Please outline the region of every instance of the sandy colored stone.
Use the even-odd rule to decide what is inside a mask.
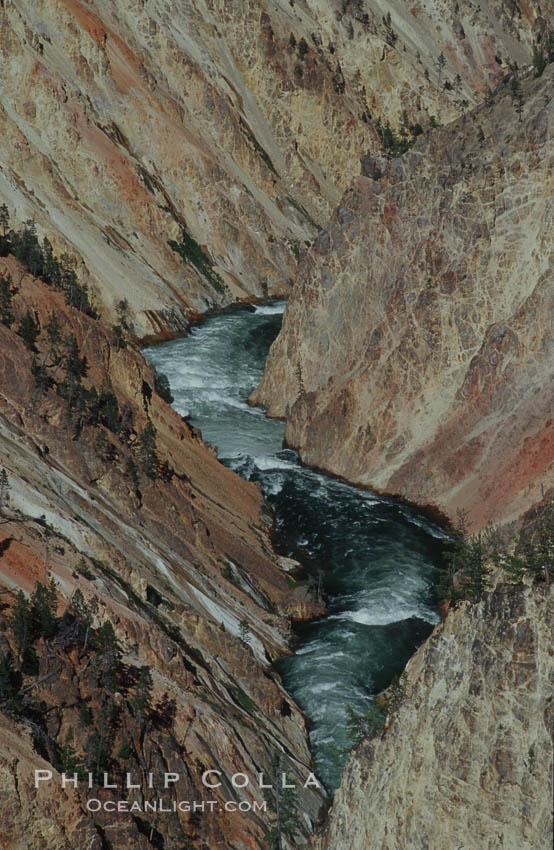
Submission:
[[[6,202],[18,225],[32,217],[58,250],[75,256],[105,316],[112,314],[115,301],[129,299],[140,336],[180,332],[191,315],[236,299],[285,294],[294,275],[297,256],[322,228],[358,169],[360,156],[379,147],[375,122],[388,120],[397,128],[404,112],[410,124],[428,125],[431,115],[444,123],[478,101],[507,72],[508,62],[529,63],[534,33],[540,31],[539,4],[531,1],[511,20],[500,0],[474,3],[433,0],[422,5],[374,0],[363,4],[318,0],[302,3],[231,0],[215,0],[167,5],[166,0],[105,3],[76,0],[6,0],[0,11],[0,201]],[[223,288],[215,286],[171,250],[167,241],[180,238],[179,223],[186,225],[222,278]],[[391,13],[392,36],[382,17]],[[437,61],[442,53],[446,64],[439,75]],[[540,4],[544,16],[552,2]]]
[[[551,65],[538,80],[529,73],[522,83],[523,109],[520,122],[507,86],[499,92],[492,107],[484,107],[419,141],[405,156],[391,161],[365,159],[363,176],[354,181],[328,225],[301,263],[280,335],[271,348],[264,377],[252,400],[265,405],[271,415],[287,417],[286,442],[299,450],[304,461],[356,483],[399,494],[419,504],[433,504],[454,519],[459,508],[468,511],[470,527],[517,519],[554,484],[554,387],[551,312],[554,306],[552,216],[552,115],[550,98],[553,74]]]
[[[157,775],[174,771],[189,778],[179,799],[206,800],[201,770],[220,769],[227,778],[240,771],[255,781],[260,770],[268,770],[275,748],[287,754],[291,779],[303,784],[312,768],[303,714],[269,668],[272,660],[288,651],[290,581],[272,553],[269,531],[271,519],[258,487],[234,474],[168,404],[153,392],[154,373],[135,348],[116,349],[111,330],[66,304],[64,296],[26,273],[12,257],[0,259],[0,274],[9,273],[19,289],[13,298],[16,320],[10,330],[0,323],[0,468],[7,468],[11,490],[0,523],[0,581],[3,604],[11,605],[19,588],[29,593],[37,582],[57,581],[60,616],[78,587],[87,599],[98,596],[99,622],[110,618],[128,665],[151,667],[156,702],[166,693],[177,708],[171,733],[149,732],[147,756]],[[133,429],[138,435],[150,417],[157,430],[156,449],[159,459],[174,471],[166,480],[140,477],[138,496],[124,469],[131,450],[109,431],[87,424],[78,432],[64,418],[65,402],[52,390],[39,396],[30,370],[33,356],[50,364],[42,334],[34,356],[16,333],[20,318],[29,309],[44,327],[54,310],[66,336],[73,333],[88,364],[84,385],[100,388],[109,377],[120,406],[127,405],[133,413]],[[61,800],[50,825],[56,794],[35,794],[26,787],[16,804],[8,775],[10,800],[0,814],[2,850],[59,850],[68,846],[96,849],[102,828],[120,850],[146,846],[132,817],[101,813],[81,824],[86,795]],[[46,702],[49,736],[61,747],[70,728],[82,735],[77,708],[83,699],[99,711],[103,691],[75,647],[70,651],[36,642],[40,668],[34,695]],[[262,848],[267,819],[257,813],[224,812],[226,798],[263,803],[263,794],[255,784],[239,794],[227,784],[210,794],[223,808],[199,821],[189,813],[167,816],[161,825],[167,850],[182,848],[183,832],[198,846],[222,847],[223,835],[231,845],[248,850]],[[325,799],[323,791],[299,790],[304,843]],[[102,459],[93,445],[100,429],[116,450],[112,463]],[[225,567],[230,559],[247,573],[250,585],[244,588],[231,581]],[[113,744],[115,758],[122,743],[137,740],[133,723],[120,730]],[[13,747],[27,746],[31,724],[18,724]],[[0,766],[13,764],[13,750],[0,740]],[[0,632],[1,655],[10,652],[9,633]],[[94,580],[82,576],[76,569],[82,556]],[[249,642],[240,639],[240,621],[248,621]],[[29,753],[20,769],[28,772]]]
[[[542,850],[550,845],[552,837],[552,765],[554,717],[553,695],[554,677],[552,590],[541,585],[517,594],[501,584],[479,604],[464,603],[452,611],[408,663],[405,673],[406,697],[384,733],[362,742],[345,765],[326,829],[311,845],[316,850],[377,850],[465,848],[520,850]]]

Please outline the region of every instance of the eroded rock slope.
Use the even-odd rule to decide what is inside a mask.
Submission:
[[[552,838],[552,738],[554,726],[554,675],[552,589],[544,585],[518,593],[501,584],[479,604],[464,603],[452,612],[407,664],[405,675],[405,699],[391,721],[390,728],[373,739],[367,739],[356,749],[346,766],[330,814],[330,825],[312,846],[318,850],[378,850],[462,848],[532,850],[550,846]]]
[[[61,254],[65,250],[76,256],[104,314],[123,296],[132,303],[140,336],[180,330],[191,313],[240,298],[287,292],[299,253],[325,223],[358,170],[360,154],[380,147],[375,121],[427,128],[432,118],[444,123],[481,99],[506,73],[509,62],[529,63],[534,39],[544,28],[544,10],[537,2],[508,6],[495,0],[479,4],[438,0],[424,4],[320,0],[289,2],[206,0],[168,5],[164,0],[125,3],[72,0],[4,0],[0,10],[0,200],[6,202],[18,223],[33,217]],[[183,245],[186,262],[168,246],[168,239]]]
[[[551,325],[554,294],[552,207],[553,69],[550,65],[539,80],[529,75],[515,92],[506,84],[492,103],[421,139],[407,155],[391,161],[364,159],[364,174],[354,181],[328,225],[301,263],[280,335],[270,351],[266,372],[253,400],[265,404],[272,415],[287,417],[286,438],[305,461],[359,483],[398,493],[420,504],[433,503],[453,518],[460,507],[469,512],[469,524],[474,527],[493,521],[514,519],[541,497],[541,488],[552,486],[554,447],[553,418],[553,343]]]
[[[11,256],[0,260],[0,283],[10,279],[10,308],[3,299],[0,327],[0,467],[7,471],[9,489],[3,488],[0,509],[1,658],[13,672],[3,671],[0,709],[3,713],[0,753],[0,821],[3,848],[40,847],[55,850],[72,847],[151,847],[143,835],[156,827],[168,849],[183,846],[261,848],[269,814],[224,811],[225,800],[263,803],[263,793],[256,783],[258,771],[269,770],[274,753],[282,753],[283,767],[302,785],[312,768],[303,717],[270,668],[270,661],[287,650],[288,618],[298,610],[291,579],[281,571],[268,536],[270,520],[258,489],[219,464],[214,453],[155,390],[156,378],[135,347],[115,345],[113,334],[97,320],[68,305],[64,295],[31,276]],[[129,770],[142,786],[134,795],[147,800],[160,791],[148,791],[146,773],[153,770],[158,788],[165,771],[181,774],[172,795],[175,800],[216,800],[221,808],[213,814],[187,812],[165,814],[160,822],[148,815],[87,813],[85,799],[104,793],[60,791],[59,778],[67,740],[87,766],[102,764],[122,783]],[[30,595],[38,582],[45,584],[57,582],[58,630],[36,637],[36,664],[27,662],[9,622],[19,589]],[[86,605],[97,605],[93,628],[112,622],[120,652],[109,665],[110,651],[80,637],[71,602],[79,590]],[[301,828],[307,836],[325,796],[313,788],[300,791]],[[141,667],[151,668],[153,714],[136,707],[137,678]],[[34,791],[32,740],[39,770],[45,758],[54,770],[53,784]],[[211,769],[222,771],[222,787],[210,791],[201,784],[202,772]],[[243,771],[253,781],[243,791],[231,787],[231,776]],[[95,736],[106,742],[104,755],[90,755]],[[35,327],[34,342],[21,328],[30,315]],[[155,427],[155,445],[143,441],[146,427]],[[9,682],[18,687],[12,701]]]

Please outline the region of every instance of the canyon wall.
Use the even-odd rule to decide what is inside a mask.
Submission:
[[[554,710],[553,594],[551,586],[529,587],[521,594],[501,584],[479,604],[464,603],[452,612],[407,664],[404,676],[405,696],[386,731],[362,742],[346,764],[325,831],[311,846],[316,850],[396,850],[400,848],[466,848],[518,850],[536,850],[550,846],[552,835],[552,789]]]
[[[469,527],[516,519],[554,484],[553,371],[554,358],[551,317],[554,306],[552,216],[553,176],[552,65],[537,79],[529,73],[516,90],[504,84],[490,103],[427,136],[400,159],[363,159],[363,175],[354,180],[327,226],[301,262],[280,335],[271,349],[263,381],[252,400],[265,405],[271,415],[287,417],[286,439],[306,462],[360,484],[399,494],[422,505],[431,503],[454,519],[459,508],[468,512]]]
[[[553,75],[522,83],[523,103],[501,89],[510,62],[527,66],[552,4],[487,2],[365,3],[348,0],[199,0],[193,3],[0,0],[0,197],[16,230],[30,218],[89,289],[100,316],[88,315],[9,256],[1,257],[0,379],[0,465],[8,476],[10,501],[0,498],[1,656],[17,660],[18,646],[9,623],[19,592],[56,580],[57,633],[36,639],[36,668],[22,677],[23,694],[0,719],[0,830],[5,847],[75,848],[218,847],[253,850],[264,846],[268,815],[223,810],[226,799],[262,803],[260,788],[233,789],[233,772],[256,778],[279,752],[288,775],[301,786],[312,770],[304,719],[270,667],[274,658],[287,651],[290,619],[316,612],[271,550],[269,516],[258,489],[227,470],[161,396],[155,376],[133,344],[133,337],[159,338],[184,331],[192,316],[233,301],[287,294],[301,262],[284,328],[257,399],[289,419],[287,437],[309,461],[360,482],[398,490],[419,501],[437,500],[445,511],[469,505],[475,523],[489,513],[508,519],[534,500],[548,473],[549,336],[543,318],[551,296],[548,274],[548,144],[551,140],[546,85]],[[110,770],[140,774],[139,798],[148,799],[147,771],[180,773],[182,799],[216,799],[220,808],[213,818],[186,811],[160,820],[86,812],[86,792],[59,791],[59,773],[95,734],[109,749]],[[112,624],[119,649],[105,651],[80,633],[77,589],[93,613],[92,630]],[[299,845],[305,842],[327,798],[318,789],[299,787]],[[398,134],[422,137],[403,160],[375,160],[387,120]],[[148,736],[135,697],[143,667],[153,676]],[[126,298],[130,332],[119,339],[112,328],[120,301]],[[210,767],[222,771],[222,786],[207,794],[200,777]],[[51,766],[55,784],[34,789],[31,771]],[[460,118],[500,84],[496,103]],[[147,426],[155,426],[155,462],[147,456]],[[0,673],[11,688],[21,671],[7,666]],[[455,120],[451,127],[427,133],[433,125]]]
[[[426,129],[432,121],[446,122],[480,100],[506,74],[509,62],[529,63],[534,38],[544,24],[540,4],[445,2],[441,0],[409,6],[403,2],[314,0],[245,3],[240,0],[206,0],[168,5],[164,0],[135,0],[129,3],[70,0],[5,0],[0,7],[0,202],[6,202],[17,224],[32,217],[57,250],[74,256],[104,315],[113,314],[114,303],[125,297],[131,302],[138,336],[179,332],[192,314],[238,299],[287,293],[299,253],[323,226],[359,167],[359,156],[379,148],[376,121]],[[167,242],[180,243],[186,263]]]
[[[12,257],[0,258],[0,282],[11,279],[11,309],[2,298],[0,329],[0,467],[7,471],[9,491],[0,497],[0,655],[19,670],[16,634],[8,628],[18,590],[31,594],[37,582],[56,581],[59,622],[54,636],[37,638],[34,676],[28,670],[9,710],[6,682],[21,674],[2,670],[0,706],[5,713],[0,734],[0,830],[3,848],[109,847],[100,837],[112,834],[118,848],[152,847],[143,835],[145,822],[163,831],[164,848],[181,848],[185,839],[199,847],[231,846],[248,850],[261,847],[271,813],[224,811],[226,800],[263,804],[263,793],[256,783],[260,770],[268,775],[274,753],[281,753],[283,768],[301,787],[312,769],[303,715],[270,669],[272,660],[287,652],[289,617],[310,613],[305,594],[296,595],[294,580],[282,570],[268,535],[271,519],[258,489],[221,465],[215,454],[156,391],[156,376],[133,345],[116,346],[112,333],[97,320],[68,305],[64,295],[29,275]],[[187,812],[137,819],[129,814],[90,814],[84,809],[86,798],[107,792],[60,790],[60,765],[68,739],[81,756],[92,733],[102,739],[108,729],[107,768],[120,782],[129,770],[142,787],[133,795],[144,800],[157,796],[146,785],[146,773],[177,772],[182,778],[172,793],[174,800],[216,800],[220,809],[214,813]],[[73,605],[78,590],[95,610],[93,627],[111,622],[121,651],[105,669],[110,656],[79,638]],[[141,667],[151,669],[153,711],[144,737],[133,700]],[[316,788],[299,789],[300,843],[317,819],[326,794]],[[47,761],[54,772],[53,783],[34,790],[32,773]],[[204,769],[222,771],[222,787],[209,791],[200,781]],[[144,451],[143,435],[149,422],[156,430],[153,467]],[[17,333],[28,314],[39,324],[35,343]],[[230,779],[235,772],[246,773],[252,782],[246,789],[233,789]],[[117,684],[109,683],[110,666],[116,671]],[[52,332],[52,316],[59,321],[59,333]]]

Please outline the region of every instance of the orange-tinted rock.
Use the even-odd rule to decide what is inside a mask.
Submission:
[[[296,782],[303,783],[311,769],[304,718],[269,667],[272,659],[288,651],[290,581],[273,556],[269,534],[271,519],[256,485],[246,482],[218,462],[216,454],[154,390],[154,374],[140,353],[130,346],[118,351],[110,329],[68,305],[62,295],[25,272],[13,258],[0,259],[0,274],[10,273],[17,288],[12,305],[17,318],[10,329],[0,323],[0,468],[6,467],[11,487],[0,525],[0,584],[4,585],[3,604],[12,604],[19,587],[29,594],[36,582],[57,581],[60,616],[78,587],[88,601],[96,594],[99,608],[97,623],[110,619],[129,665],[151,667],[156,703],[166,694],[175,702],[175,719],[170,731],[151,729],[140,767],[152,762],[158,774],[175,771],[189,777],[183,791],[192,800],[206,799],[201,770],[222,770],[225,774],[246,773],[253,781],[244,798],[263,804],[263,795],[256,783],[258,770],[268,770],[275,747],[290,754],[286,766]],[[103,699],[98,670],[73,643],[67,648],[37,640],[38,682],[30,681],[34,696],[45,701],[48,736],[60,748],[73,728],[79,753],[89,731],[82,731],[79,709],[83,699],[98,715]],[[131,434],[126,440],[102,426],[67,418],[67,402],[52,388],[41,394],[30,369],[34,358],[58,382],[65,376],[65,365],[53,363],[44,329],[53,311],[58,316],[64,337],[73,334],[88,366],[82,384],[99,389],[109,380],[121,411],[127,406],[132,415]],[[225,812],[223,805],[235,792],[224,786],[209,795],[221,803],[221,811],[199,821],[186,812],[168,816],[163,825],[164,847],[178,849],[184,831],[197,845],[218,846],[223,836],[237,846],[261,848],[267,821],[255,812]],[[150,418],[156,429],[156,449],[162,473],[152,480],[139,471],[138,489],[125,471],[134,443]],[[15,848],[21,818],[35,811],[41,824],[55,796],[26,789],[19,806],[1,815],[0,828],[6,850]],[[101,812],[81,832],[83,839],[110,829],[122,850],[143,846],[140,831],[131,815],[109,816]],[[53,850],[66,846],[58,833],[79,820],[86,794],[75,802],[62,800],[51,833],[44,833],[44,847]],[[121,747],[130,743],[140,753],[140,732],[128,714],[112,743],[115,764]],[[22,315],[29,309],[42,328],[34,354],[16,332]],[[301,808],[314,823],[325,795],[320,790],[299,790]],[[18,653],[9,632],[0,632],[1,654]],[[110,454],[96,447],[99,432],[112,447]],[[0,743],[0,762],[13,756]],[[248,622],[246,638],[241,631],[241,621]],[[244,572],[249,582],[236,579]]]
[[[164,2],[126,4],[76,0],[39,0],[21,5],[3,3],[0,22],[0,202],[6,201],[18,224],[32,216],[57,249],[75,254],[106,317],[120,298],[129,299],[140,337],[182,331],[190,314],[239,299],[287,293],[299,253],[323,225],[358,169],[360,156],[380,148],[375,122],[428,126],[431,116],[444,123],[477,102],[507,73],[509,61],[523,66],[531,60],[533,38],[546,27],[544,3],[529,2],[511,19],[502,0],[482,1],[477,12],[467,0],[435,0],[416,9],[382,0],[365,0],[364,4],[320,2],[299,8],[267,1],[219,0],[203,4],[173,4],[170,15]],[[215,285],[171,251],[167,240],[178,240],[183,222],[223,280]],[[442,53],[445,64],[440,72],[437,64]]]
[[[326,230],[302,261],[280,334],[270,353],[262,384],[252,397],[274,415],[287,417],[286,441],[299,450],[304,461],[357,483],[402,495],[419,504],[434,504],[453,519],[459,509],[467,510],[470,527],[516,519],[537,501],[554,480],[553,354],[550,318],[553,307],[551,191],[551,119],[546,95],[552,85],[552,67],[536,80],[530,73],[522,84],[524,109],[520,123],[509,92],[498,94],[496,103],[419,141],[412,151],[383,165],[384,175],[377,181],[362,176],[353,183]]]

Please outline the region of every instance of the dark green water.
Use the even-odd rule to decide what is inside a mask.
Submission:
[[[176,409],[202,430],[204,440],[218,447],[220,459],[246,478],[259,481],[276,517],[276,542],[282,554],[301,560],[315,583],[320,581],[328,604],[328,616],[298,629],[296,652],[278,665],[286,686],[311,720],[310,738],[318,773],[330,789],[336,788],[348,745],[347,706],[362,714],[370,710],[375,693],[386,687],[439,619],[433,604],[433,582],[440,555],[442,530],[414,510],[400,503],[353,487],[300,466],[294,452],[282,449],[284,423],[267,419],[262,410],[249,407],[245,400],[260,380],[269,348],[279,329],[285,304],[281,302],[255,307],[255,311],[239,310],[210,317],[194,328],[186,338],[147,349],[144,355],[169,378]]]

